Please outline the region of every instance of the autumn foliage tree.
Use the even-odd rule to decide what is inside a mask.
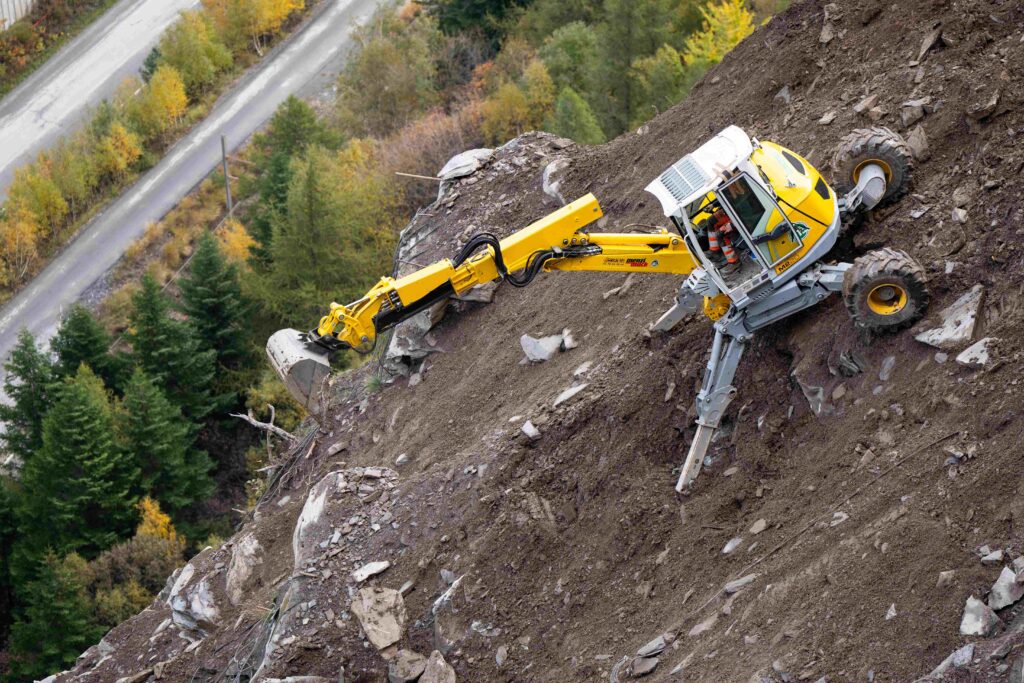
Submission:
[[[180,17],[162,36],[158,47],[159,55],[157,63],[172,68],[180,75],[180,79],[190,97],[194,98],[201,94],[214,80],[218,73],[231,66],[233,59],[231,53],[215,30],[213,20],[203,11],[185,11]],[[158,66],[153,72],[153,79],[160,72]]]
[[[692,69],[703,71],[723,58],[725,54],[754,30],[753,16],[742,0],[724,0],[701,8],[703,24],[700,30],[688,37],[683,52],[683,59],[686,65]]]
[[[138,96],[133,99],[128,109],[128,115],[136,128],[148,137],[156,137],[178,124],[187,109],[188,100],[184,83],[179,73],[174,67],[167,64],[161,64],[141,90]]]
[[[21,283],[38,256],[38,246],[41,236],[39,226],[34,215],[24,207],[12,207],[7,216],[0,216],[0,283],[8,285]]]

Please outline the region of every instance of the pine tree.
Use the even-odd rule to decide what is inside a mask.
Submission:
[[[215,238],[208,232],[200,237],[187,275],[180,280],[182,299],[182,309],[197,332],[204,348],[214,350],[219,363],[225,367],[234,368],[245,355],[248,341],[245,332],[245,321],[251,308],[242,294],[236,266],[225,258]]]
[[[24,559],[38,558],[48,548],[60,554],[76,551],[91,556],[130,534],[137,517],[135,508],[139,474],[129,458],[114,441],[114,419],[109,400],[101,380],[83,364],[75,375],[56,387],[54,403],[43,422],[43,446],[25,465],[22,471],[22,505],[19,516],[19,548]]]
[[[303,151],[310,145],[319,145],[335,149],[340,142],[337,135],[331,132],[309,104],[291,94],[286,100],[279,105],[269,123],[266,133],[261,140],[261,147],[270,154],[284,154],[289,158]]]
[[[13,583],[11,573],[11,561],[13,545],[17,534],[16,501],[13,480],[5,476],[0,476],[0,633],[7,633],[10,626],[12,604],[13,600]]]
[[[4,429],[0,431],[0,438],[4,450],[15,455],[24,462],[28,462],[32,456],[43,444],[43,420],[50,406],[54,372],[48,355],[37,347],[33,336],[26,330],[22,330],[8,362],[3,366],[7,374],[4,381],[4,391],[11,403],[0,401],[0,422],[4,422]]]
[[[696,77],[721,60],[728,51],[754,31],[753,16],[746,8],[743,0],[720,0],[722,1],[700,9],[704,20],[701,30],[688,37],[683,52],[683,59]]]
[[[653,54],[670,39],[672,12],[670,0],[604,0],[604,20],[600,28],[601,66],[600,81],[604,90],[599,97],[589,99],[601,108],[600,114],[604,130],[612,136],[625,130],[635,118],[633,109],[635,80],[632,73],[633,64],[638,59]]]
[[[80,365],[85,363],[101,378],[106,386],[115,390],[121,390],[126,363],[122,356],[115,356],[108,352],[112,343],[110,337],[88,309],[79,304],[74,304],[61,324],[57,333],[50,343],[51,349],[56,355],[55,374],[60,378],[71,376],[76,374]]]
[[[26,584],[19,594],[24,605],[23,616],[14,623],[10,637],[10,680],[35,680],[68,668],[74,663],[79,654],[92,645],[102,636],[104,630],[93,623],[91,607],[82,576],[82,560],[74,556],[62,560],[52,553],[47,553],[39,564],[35,579]]]
[[[154,46],[147,55],[140,70],[140,75],[144,82],[149,82],[161,62],[162,55],[158,46]]]
[[[560,93],[555,105],[555,110],[548,127],[551,132],[561,136],[567,137],[581,144],[599,144],[605,141],[604,136],[596,117],[585,100],[576,93],[572,88],[566,87]]]
[[[219,406],[219,401],[210,394],[216,370],[216,352],[211,349],[204,349],[199,337],[192,327],[171,317],[169,301],[151,275],[147,274],[142,279],[140,289],[132,296],[132,310],[130,314],[130,331],[126,336],[132,347],[134,358],[138,364],[174,404],[181,408],[186,419],[197,426]]]
[[[270,259],[273,235],[273,224],[285,209],[289,187],[292,179],[292,159],[287,153],[275,152],[269,158],[258,181],[259,200],[253,210],[252,231],[256,244],[252,250],[253,265],[266,264]]]
[[[125,389],[120,432],[127,452],[140,472],[139,491],[158,500],[164,508],[175,514],[210,494],[213,487],[208,474],[213,465],[206,453],[192,448],[194,439],[189,426],[183,419],[180,409],[170,403],[157,386],[146,375],[142,369],[136,368]]]

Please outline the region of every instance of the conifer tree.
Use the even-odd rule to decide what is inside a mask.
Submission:
[[[249,305],[243,296],[239,282],[237,267],[227,261],[214,237],[206,232],[199,239],[189,272],[180,281],[183,311],[198,334],[204,348],[215,351],[217,359],[223,367],[234,368],[245,355],[247,338],[242,324],[249,314]]]
[[[80,365],[85,362],[101,379],[107,387],[116,390],[121,390],[126,362],[122,356],[115,356],[108,352],[112,343],[110,337],[88,309],[78,303],[71,307],[50,344],[51,348],[56,355],[55,374],[61,378],[76,374]]]
[[[46,554],[39,564],[35,579],[27,583],[19,593],[24,606],[22,617],[14,623],[10,637],[10,680],[37,680],[55,672],[69,668],[80,654],[102,636],[104,630],[93,623],[92,612],[81,571],[84,562],[75,555],[61,560],[51,552]]]
[[[137,363],[157,385],[161,387],[169,400],[182,409],[184,416],[196,427],[219,406],[219,401],[210,394],[216,368],[216,351],[204,348],[196,332],[186,323],[171,317],[169,301],[151,275],[147,274],[142,279],[140,289],[132,296],[132,310],[130,314],[130,330],[127,336]]]
[[[639,2],[632,0],[604,0],[603,10],[604,20],[600,28],[601,66],[600,82],[604,85],[604,92],[600,98],[591,99],[600,109],[604,129],[611,135],[620,133],[628,127],[635,117],[633,109],[635,98],[633,91],[635,86],[632,70],[635,60],[653,54],[670,39],[672,12],[670,0],[646,0]]]
[[[102,381],[86,366],[82,364],[75,376],[68,378],[55,389],[55,400],[43,423],[43,446],[25,465],[22,471],[22,503],[19,516],[19,547],[21,558],[37,559],[48,548],[60,554],[78,551],[88,556],[92,556],[130,534],[136,520],[138,473],[129,456],[115,443],[113,413]]]
[[[49,408],[51,395],[51,385],[54,379],[53,369],[48,356],[36,346],[34,337],[26,330],[22,330],[8,362],[4,364],[6,375],[4,382],[4,391],[11,403],[0,402],[0,422],[4,422],[4,429],[0,431],[0,440],[4,450],[13,454],[26,463],[42,445],[43,419]]]
[[[10,626],[11,610],[13,599],[13,583],[11,575],[11,561],[13,545],[17,532],[16,501],[13,480],[5,476],[0,476],[0,633],[7,633]]]
[[[567,87],[562,89],[555,104],[555,110],[548,129],[555,134],[569,138],[581,144],[600,144],[606,140],[595,115],[585,100],[571,88]]]
[[[212,490],[212,482],[208,474],[213,465],[205,452],[192,449],[194,439],[189,426],[183,419],[180,409],[170,403],[160,390],[140,368],[136,368],[126,386],[121,417],[121,435],[124,441],[124,446],[140,473],[139,490],[159,501],[163,508],[173,513],[181,511],[194,502],[205,498]]]

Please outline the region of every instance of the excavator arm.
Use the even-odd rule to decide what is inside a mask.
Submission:
[[[269,358],[293,395],[305,398],[305,406],[316,413],[319,405],[318,389],[329,374],[327,356],[330,352],[350,348],[365,354],[374,348],[378,335],[436,303],[480,285],[501,279],[518,288],[528,285],[540,271],[642,272],[687,275],[698,266],[681,237],[666,230],[643,233],[589,233],[585,228],[603,216],[596,198],[590,193],[501,240],[485,232],[472,237],[453,258],[439,261],[400,278],[384,277],[360,299],[347,305],[333,303],[314,331],[306,333],[283,329],[271,336],[267,346]]]

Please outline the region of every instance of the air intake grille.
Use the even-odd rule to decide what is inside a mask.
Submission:
[[[659,180],[678,202],[682,202],[707,184],[710,179],[706,175],[701,168],[697,165],[687,156],[662,173]]]

